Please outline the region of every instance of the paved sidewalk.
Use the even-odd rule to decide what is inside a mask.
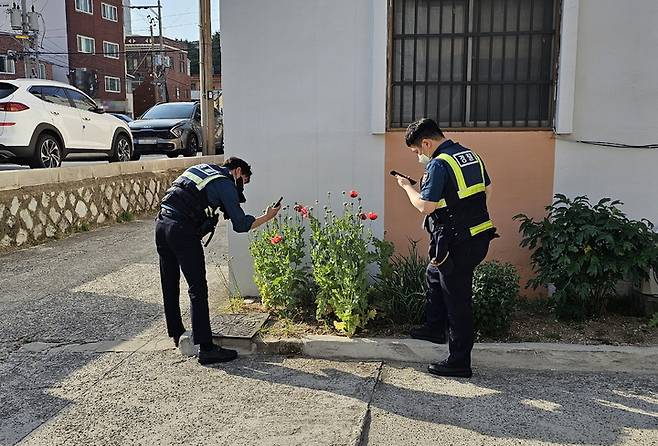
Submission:
[[[438,445],[545,445],[568,444],[605,445],[658,445],[658,379],[655,373],[600,371],[575,370],[567,366],[558,371],[480,367],[471,381],[434,378],[424,373],[425,364],[398,364],[388,361],[345,361],[254,354],[222,366],[204,367],[172,348],[163,327],[152,221],[146,220],[101,229],[0,257],[0,445]],[[225,304],[225,294],[218,274],[208,273],[214,308]],[[219,261],[227,246],[221,230],[211,245],[213,259]]]

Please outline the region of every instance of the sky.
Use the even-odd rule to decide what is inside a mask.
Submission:
[[[161,0],[163,20],[163,34],[165,37],[191,40],[198,40],[199,34],[199,19],[198,14],[199,0]],[[149,35],[149,23],[147,19],[147,15],[154,15],[150,10],[141,10],[132,9],[132,28],[133,34]],[[212,17],[211,21],[211,25],[213,33],[219,29],[219,0],[211,0]],[[131,6],[151,5],[156,4],[158,0],[131,0]],[[157,35],[157,24],[153,34]]]

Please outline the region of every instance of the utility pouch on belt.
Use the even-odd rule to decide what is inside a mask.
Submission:
[[[216,226],[217,226],[219,218],[219,214],[214,213],[207,211],[207,217],[201,224],[198,230],[198,235],[200,239],[203,239],[206,235],[210,234],[209,238],[208,238],[203,246],[207,247],[214,235]]]
[[[430,215],[425,217],[423,226],[430,235],[430,243],[429,252],[430,264],[438,269],[442,274],[449,274],[454,268],[454,263],[450,254],[450,249],[452,245],[454,232],[444,225],[438,224],[436,218]]]

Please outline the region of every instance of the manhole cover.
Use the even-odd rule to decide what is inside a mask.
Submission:
[[[265,313],[250,313],[248,314],[222,314],[214,317],[211,322],[213,337],[223,337],[251,339],[268,319],[269,314]]]

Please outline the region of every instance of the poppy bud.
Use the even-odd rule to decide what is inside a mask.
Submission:
[[[350,190],[350,197],[353,198],[357,198],[359,194],[358,193],[356,190],[352,190],[351,192]]]

